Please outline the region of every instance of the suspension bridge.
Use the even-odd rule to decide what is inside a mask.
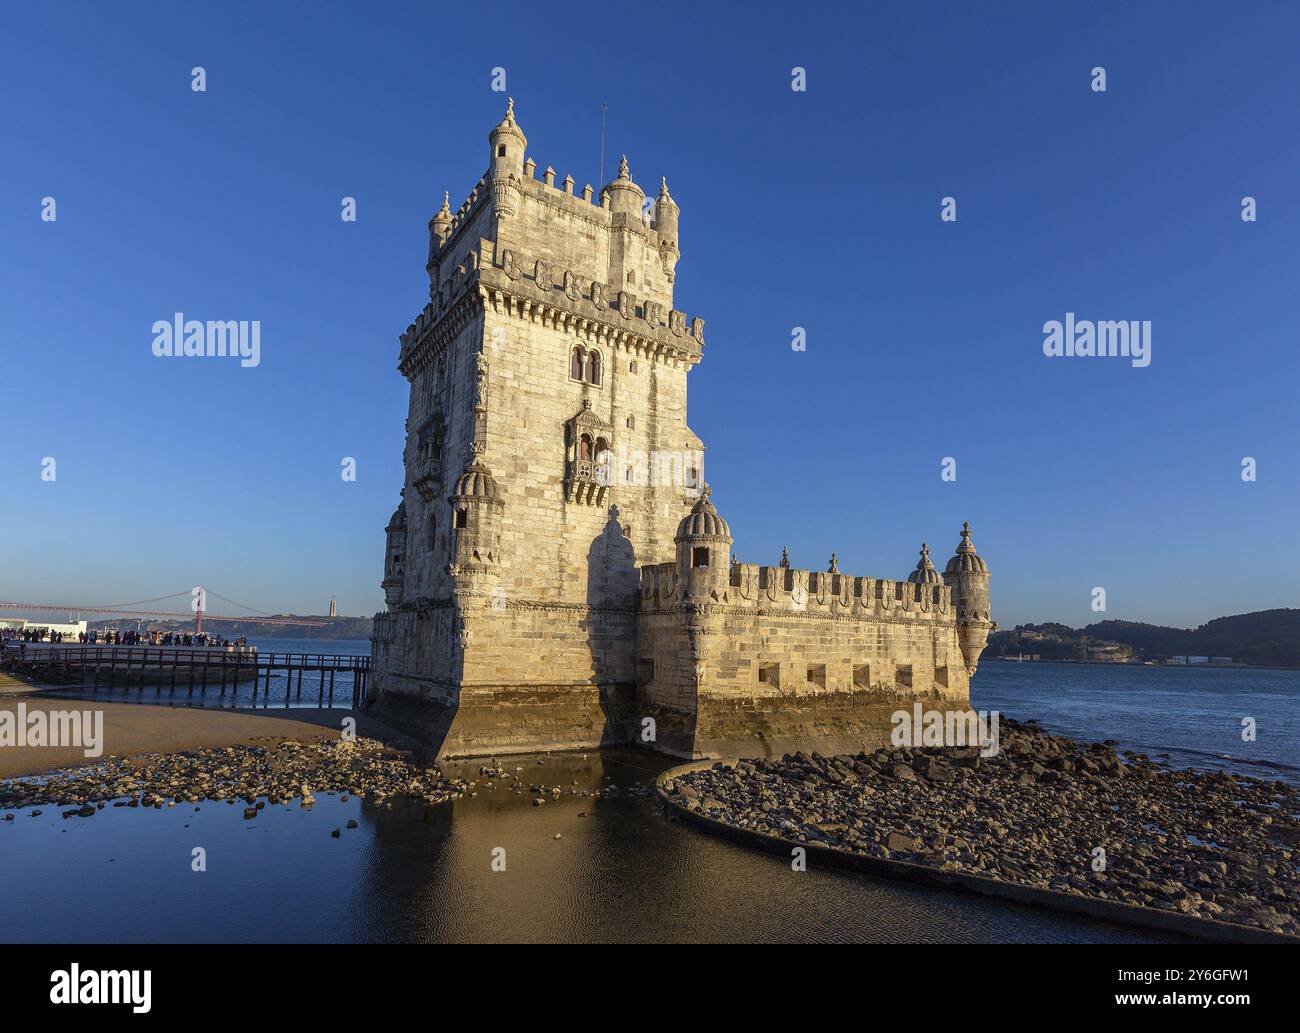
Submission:
[[[36,614],[57,613],[75,615],[74,621],[91,614],[96,619],[120,618],[134,620],[195,621],[195,633],[202,632],[204,620],[233,621],[271,626],[299,626],[307,629],[325,627],[328,622],[289,614],[272,614],[233,600],[201,586],[152,599],[121,603],[90,605],[0,601],[0,611]]]

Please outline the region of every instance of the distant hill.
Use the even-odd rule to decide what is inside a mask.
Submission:
[[[274,615],[283,618],[301,617],[308,620],[326,622],[325,627],[307,629],[300,625],[276,626],[244,621],[205,618],[203,626],[206,631],[231,639],[242,637],[250,639],[299,638],[309,637],[322,640],[369,639],[372,631],[372,619],[367,617],[334,617],[303,615]],[[147,628],[165,631],[194,631],[194,621],[152,620],[144,623]],[[135,620],[109,619],[90,622],[90,627],[98,629],[117,628],[124,630],[135,627]]]
[[[1122,659],[1159,660],[1178,655],[1231,657],[1236,662],[1259,666],[1300,667],[1300,609],[1275,609],[1218,618],[1191,630],[1128,621],[1106,620],[1076,630],[1060,624],[1024,625],[991,634],[988,647],[991,655],[1037,653],[1044,659],[1083,659],[1086,644],[1089,659]]]

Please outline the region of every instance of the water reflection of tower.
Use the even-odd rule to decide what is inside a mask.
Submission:
[[[335,597],[331,597],[328,609],[328,615],[331,619],[337,617],[337,605]]]

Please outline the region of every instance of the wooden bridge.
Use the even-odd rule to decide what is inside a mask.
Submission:
[[[370,656],[264,652],[252,648],[62,645],[29,644],[25,650],[16,642],[9,642],[3,655],[5,665],[40,682],[60,687],[78,686],[95,691],[104,688],[136,689],[142,692],[146,685],[162,692],[206,695],[211,687],[223,698],[251,680],[254,707],[260,695],[264,705],[271,705],[271,695],[279,696],[278,675],[283,674],[284,707],[290,706],[290,699],[302,699],[305,675],[309,701],[314,687],[319,706],[334,706],[336,674],[350,676],[343,690],[350,691],[352,709],[358,708],[365,696],[370,666]]]

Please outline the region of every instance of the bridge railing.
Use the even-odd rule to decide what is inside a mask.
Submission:
[[[210,683],[219,685],[223,698],[229,685],[233,690],[251,678],[254,707],[261,691],[270,694],[274,674],[284,674],[284,706],[288,707],[296,671],[298,697],[302,697],[304,673],[319,673],[319,696],[323,703],[327,692],[332,707],[337,673],[351,677],[352,706],[356,708],[364,698],[370,667],[369,655],[300,653],[275,651],[263,652],[251,647],[188,647],[61,645],[15,648],[21,644],[10,642],[3,654],[5,665],[23,670],[39,680],[87,686],[97,689],[104,683],[130,688],[133,682],[142,689],[146,682],[175,691],[180,682],[204,695]]]

